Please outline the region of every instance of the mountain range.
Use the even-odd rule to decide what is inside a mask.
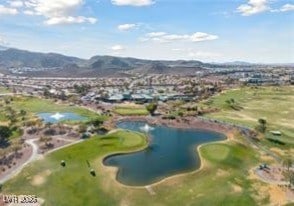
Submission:
[[[33,52],[10,48],[0,47],[0,73],[7,74],[16,74],[24,76],[48,77],[88,77],[111,76],[117,76],[130,75],[137,72],[143,73],[166,74],[181,74],[186,75],[195,74],[195,72],[205,70],[211,68],[218,68],[231,67],[235,65],[240,65],[240,63],[230,63],[224,64],[208,63],[204,63],[200,61],[192,61],[179,60],[175,61],[155,60],[147,60],[132,58],[109,56],[94,56],[89,59],[84,59],[53,53],[47,53]],[[242,67],[253,66],[250,63],[242,62]]]

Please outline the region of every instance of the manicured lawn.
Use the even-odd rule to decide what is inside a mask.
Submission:
[[[126,105],[122,106],[118,106],[114,108],[114,112],[120,115],[126,116],[131,115],[129,116],[136,115],[147,115],[149,114],[145,107],[146,106],[134,105]]]
[[[151,196],[145,188],[140,189],[125,187],[117,184],[109,167],[102,166],[101,162],[103,157],[107,154],[120,151],[127,151],[136,150],[145,147],[147,143],[146,139],[141,134],[121,130],[105,136],[89,139],[84,142],[56,152],[49,155],[24,169],[21,174],[3,186],[3,194],[34,194],[45,199],[45,205],[93,205],[97,206],[102,205],[171,205],[243,205],[260,205],[261,202],[267,204],[266,196],[257,201],[253,198],[256,193],[255,189],[253,189],[251,180],[247,179],[248,175],[248,169],[257,163],[257,156],[251,148],[244,144],[231,142],[221,143],[214,143],[206,145],[200,148],[200,152],[205,160],[205,166],[201,171],[172,178],[152,187],[156,194]],[[97,176],[93,177],[89,174],[89,170],[86,161],[90,161],[91,167],[95,169]],[[62,168],[60,164],[61,159],[66,161],[66,167]]]
[[[277,130],[282,132],[282,137],[276,137],[287,144],[294,145],[294,109],[293,105],[294,99],[294,86],[282,86],[280,87],[245,87],[226,91],[221,94],[216,96],[205,102],[200,106],[219,108],[219,112],[209,114],[206,116],[213,118],[233,123],[245,125],[254,128],[258,123],[258,118],[265,118],[268,125],[268,132],[272,130]],[[236,110],[230,107],[226,101],[233,98],[235,102],[240,108],[240,110]]]
[[[117,199],[112,197],[112,193],[106,193],[103,188],[102,181],[104,176],[99,169],[101,165],[101,157],[107,153],[114,151],[122,151],[138,149],[144,147],[147,143],[146,138],[143,138],[143,135],[126,131],[119,131],[117,132],[106,136],[102,138],[93,138],[81,143],[48,155],[44,160],[40,160],[26,168],[18,177],[9,182],[5,187],[4,192],[11,192],[13,191],[19,194],[25,193],[30,194],[35,194],[46,199],[46,205],[114,205],[117,203]],[[43,184],[30,184],[38,177],[34,175],[38,175],[41,176],[47,172],[51,173],[49,176],[43,175],[46,179]],[[91,176],[86,161],[90,162],[92,168],[96,170],[97,176],[95,177]],[[60,165],[60,160],[65,160],[67,165],[64,169]]]
[[[24,110],[28,112],[33,114],[45,112],[48,113],[53,112],[51,113],[58,112],[69,112],[76,113],[82,116],[88,117],[90,119],[99,117],[104,118],[89,110],[75,106],[65,105],[67,104],[62,104],[54,102],[51,100],[44,99],[32,97],[14,97],[10,104],[12,104],[10,106],[17,111]]]

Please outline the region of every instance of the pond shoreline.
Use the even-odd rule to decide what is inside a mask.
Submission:
[[[223,124],[215,122],[216,121],[205,121],[202,119],[197,118],[193,117],[188,117],[175,120],[168,120],[162,119],[159,117],[150,117],[134,116],[124,117],[118,118],[113,120],[112,125],[112,127],[116,128],[116,125],[121,122],[128,121],[136,121],[145,122],[151,125],[156,126],[163,126],[180,129],[199,129],[206,130],[225,134],[231,133],[234,128],[228,125]]]
[[[116,184],[123,187],[139,189],[147,189],[148,187],[155,186],[162,183],[167,181],[181,176],[193,174],[198,172],[202,170],[206,164],[201,154],[200,149],[203,146],[215,143],[228,142],[232,137],[232,128],[231,128],[212,122],[207,123],[201,120],[197,119],[193,122],[189,122],[189,124],[182,122],[176,122],[165,120],[158,121],[158,118],[147,117],[124,117],[115,120],[115,127],[118,123],[131,121],[144,122],[152,126],[163,126],[178,129],[191,129],[204,130],[217,133],[224,135],[224,139],[201,144],[196,146],[193,150],[198,153],[199,161],[199,167],[195,169],[191,169],[190,171],[182,171],[170,176],[165,177],[162,179],[146,185],[129,185],[121,183],[118,179],[118,175],[119,167],[106,165],[105,163],[106,159],[110,158],[114,156],[126,154],[131,154],[140,152],[144,150],[148,147],[149,143],[148,141],[146,147],[127,152],[117,152],[110,154],[105,155],[101,160],[101,164],[103,168],[111,173],[112,179],[114,179]]]

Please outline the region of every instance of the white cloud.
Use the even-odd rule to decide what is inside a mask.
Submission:
[[[132,29],[136,27],[138,25],[134,24],[121,24],[123,25],[119,25],[118,28],[117,26],[118,30],[123,31],[127,31]]]
[[[201,51],[195,51],[194,49],[190,48],[175,48],[171,50],[174,52],[180,53],[186,55],[186,58],[191,59],[211,60],[213,60],[217,58],[222,57],[222,55],[218,53],[213,52]]]
[[[72,17],[74,16],[67,16],[63,17],[53,17],[45,21],[45,24],[50,25],[68,24],[81,23],[88,23],[93,24],[97,22],[97,19],[89,17],[89,18],[82,16]]]
[[[120,6],[147,6],[151,5],[155,3],[155,1],[151,0],[111,0],[112,4]]]
[[[146,36],[151,38],[154,37],[158,37],[166,35],[166,33],[164,32],[150,32],[152,33],[147,33]]]
[[[181,35],[177,34],[168,34],[164,32],[154,32],[150,33],[147,33],[144,38],[139,39],[142,41],[148,41],[150,40],[162,43],[167,43],[177,41],[184,41],[199,42],[204,41],[215,40],[219,38],[217,35],[213,35],[201,32],[197,32],[193,34],[185,34]]]
[[[5,47],[9,46],[10,44],[6,39],[6,37],[2,35],[0,35],[0,46],[4,46]]]
[[[0,45],[7,45],[7,43],[4,39],[4,38],[0,36]]]
[[[185,49],[179,48],[175,48],[171,50],[174,52],[178,52],[183,53],[187,55],[187,57],[192,58],[213,58],[223,56],[218,53],[213,52],[201,51],[195,51],[194,49],[190,48],[183,48]]]
[[[248,0],[248,2],[249,3],[240,5],[237,9],[237,12],[244,16],[248,16],[260,13],[267,11],[274,12],[274,13],[278,12],[282,12],[293,11],[294,9],[294,5],[292,4],[287,4],[283,5],[280,9],[271,9],[269,5],[272,1],[268,0]]]
[[[294,5],[292,4],[286,4],[282,6],[280,10],[282,12],[293,11],[294,9]]]
[[[175,52],[184,51],[184,49],[177,48],[174,48],[171,50]]]
[[[116,52],[118,52],[126,49],[121,45],[115,45],[111,47],[111,51],[112,50]]]
[[[211,52],[198,51],[196,52],[190,52],[188,53],[188,57],[194,59],[212,59],[223,56],[217,53]]]
[[[48,17],[65,16],[69,15],[73,11],[83,4],[83,0],[49,0],[51,1],[45,0],[47,1],[41,0],[26,0],[25,3],[26,7],[30,8],[36,12],[36,14],[41,15]]]
[[[32,15],[30,16],[34,15],[37,15],[34,11],[30,10],[24,10],[23,13],[27,15]]]
[[[270,9],[270,7],[268,5],[268,0],[249,0],[247,4],[243,4],[241,5],[237,8],[237,12],[244,16],[248,16],[256,14],[263,12],[264,12]]]
[[[9,1],[9,5],[12,7],[18,8],[23,6],[24,5],[23,1],[17,0],[11,0],[13,1]]]
[[[24,14],[31,15],[40,15],[45,17],[47,19],[43,22],[48,25],[65,24],[85,23],[89,23],[93,24],[97,22],[97,19],[93,18],[93,17],[77,16],[74,15],[75,11],[80,8],[83,4],[85,0],[29,0],[25,0],[24,3],[25,11],[24,9]]]
[[[201,32],[197,32],[195,33],[190,37],[193,42],[198,42],[211,40],[215,40],[219,38],[217,35],[213,35]]]
[[[18,14],[18,10],[14,8],[10,8],[2,5],[0,5],[0,15],[14,15]]]

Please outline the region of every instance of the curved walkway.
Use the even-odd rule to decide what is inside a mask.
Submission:
[[[38,153],[38,147],[36,143],[33,142],[37,140],[37,138],[33,139],[27,140],[24,142],[32,147],[32,153],[30,157],[24,164],[20,165],[11,172],[3,177],[4,178],[0,179],[0,184],[2,184],[4,183],[16,175],[26,166],[31,162],[39,158],[41,156]]]
[[[0,184],[2,184],[9,180],[21,172],[23,168],[27,166],[30,163],[44,156],[40,154],[38,154],[38,145],[34,142],[39,139],[37,138],[33,138],[35,139],[29,139],[24,142],[32,147],[32,153],[30,157],[24,164],[20,165],[11,172],[3,177],[4,178],[0,179]],[[72,145],[77,144],[85,140],[81,139],[81,140],[75,141],[60,147],[47,152],[46,154],[48,154],[64,148],[68,147]],[[61,138],[59,139],[63,139],[63,140],[65,139]]]

